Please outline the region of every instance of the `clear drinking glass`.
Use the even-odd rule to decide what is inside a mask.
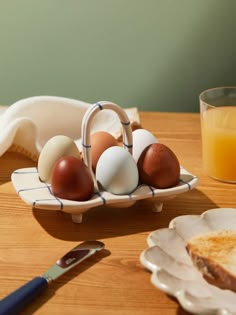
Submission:
[[[236,183],[236,87],[219,87],[207,90],[201,93],[199,97],[200,101],[201,126],[202,144],[203,167],[208,175],[213,178],[222,181],[232,183]]]

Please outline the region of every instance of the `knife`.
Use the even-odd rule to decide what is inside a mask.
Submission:
[[[0,301],[0,315],[15,315],[18,313],[35,298],[51,284],[52,282],[87,258],[104,248],[104,243],[97,241],[85,241],[74,248],[67,253],[62,257],[50,268],[41,276],[37,276],[18,289],[7,296]]]

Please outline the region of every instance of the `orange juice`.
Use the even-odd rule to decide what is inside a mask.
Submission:
[[[213,107],[203,112],[201,117],[202,135],[202,147],[203,159],[204,167],[208,175],[216,179],[228,182],[236,182],[236,106],[225,106],[223,107]]]

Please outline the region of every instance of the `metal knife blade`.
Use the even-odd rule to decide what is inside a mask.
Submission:
[[[80,244],[67,253],[62,257],[50,268],[41,276],[44,277],[50,283],[51,281],[56,279],[81,262],[92,255],[96,252],[99,251],[104,248],[104,244],[102,242],[98,241],[87,241]]]

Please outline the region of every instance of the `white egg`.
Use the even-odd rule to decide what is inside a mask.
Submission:
[[[129,194],[137,187],[139,179],[138,169],[136,163],[131,155],[126,149],[116,146],[109,148],[103,152],[98,161],[96,169],[96,178],[97,180],[103,188],[105,190],[117,195]]]
[[[132,155],[137,164],[137,162],[141,154],[144,150],[147,147],[151,144],[159,142],[158,141],[158,140],[152,133],[145,129],[137,129],[132,132],[133,140],[133,150]]]
[[[39,176],[41,181],[50,183],[51,179],[51,173],[54,166],[57,160],[64,156],[72,156],[80,158],[80,153],[74,141],[69,137],[62,135],[58,135],[49,139],[42,149],[38,160],[38,170]]]

